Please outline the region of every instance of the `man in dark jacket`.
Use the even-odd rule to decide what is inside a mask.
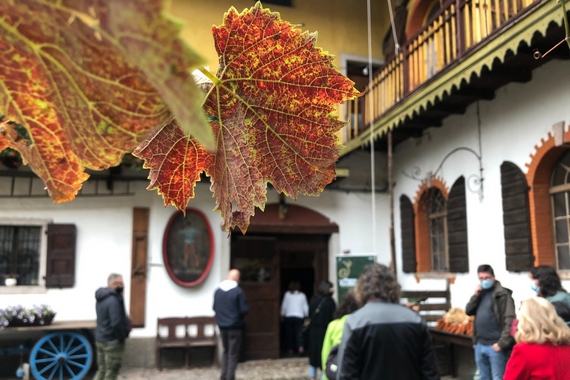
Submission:
[[[488,265],[480,265],[477,270],[480,284],[476,286],[475,293],[466,306],[466,314],[475,316],[474,329],[475,357],[481,380],[491,380],[502,379],[510,352],[515,343],[514,339],[510,333],[511,326],[516,316],[514,303],[511,290],[502,287],[495,277],[492,267]]]
[[[406,307],[399,304],[400,298],[400,287],[390,270],[384,265],[374,263],[366,266],[358,280],[354,291],[357,300],[363,307],[347,317],[338,354],[339,362],[337,380],[439,380],[439,376],[430,335],[425,321],[420,315]]]
[[[98,370],[95,375],[94,380],[113,380],[117,379],[121,364],[124,351],[125,341],[130,332],[130,322],[125,311],[123,296],[124,284],[122,275],[112,273],[108,278],[108,287],[98,289],[95,294],[96,302],[97,326],[95,330],[95,338],[96,342]]]
[[[235,371],[238,363],[242,339],[245,315],[249,312],[249,307],[244,292],[238,285],[240,273],[236,268],[229,271],[227,280],[222,281],[219,286],[214,295],[214,300],[213,309],[215,313],[216,323],[219,327],[223,345],[223,350],[221,380],[235,380]]]

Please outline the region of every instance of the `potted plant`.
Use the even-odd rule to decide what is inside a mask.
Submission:
[[[4,279],[4,282],[5,286],[13,286],[17,285],[17,281],[19,277],[20,276],[16,273],[8,273],[3,275]]]
[[[26,308],[20,305],[16,306],[10,306],[4,309],[0,309],[0,330],[6,327],[31,326],[36,326],[51,325],[56,314],[48,305],[35,305],[31,308]]]

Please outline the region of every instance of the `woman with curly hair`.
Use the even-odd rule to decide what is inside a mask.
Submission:
[[[564,302],[570,306],[570,296],[562,286],[561,281],[555,268],[547,265],[540,265],[533,268],[529,274],[531,281],[531,288],[537,292],[537,296],[545,298],[551,302]]]
[[[525,380],[530,379],[561,380],[570,379],[570,371],[568,367],[570,360],[570,329],[562,319],[557,315],[554,307],[549,301],[540,297],[533,297],[522,302],[519,321],[515,337],[517,343],[514,348],[507,364],[504,376],[504,380]]]
[[[403,379],[410,380],[433,380],[440,379],[436,365],[433,347],[426,322],[419,314],[400,304],[400,287],[390,269],[384,265],[374,263],[366,266],[358,280],[355,289],[355,296],[361,308],[348,316],[345,323],[338,355],[339,365],[337,380]]]

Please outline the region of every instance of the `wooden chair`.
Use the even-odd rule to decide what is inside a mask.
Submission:
[[[184,364],[187,369],[189,366],[189,349],[192,347],[214,347],[213,358],[215,363],[216,359],[217,347],[217,337],[214,317],[170,317],[168,318],[157,318],[157,332],[155,358],[156,362],[156,366],[160,371],[161,367],[161,351],[165,348],[181,348],[185,350],[184,359]],[[161,336],[161,328],[167,327],[168,332],[166,336]],[[212,335],[206,335],[205,330],[210,325],[212,329]],[[196,334],[190,335],[189,330],[196,328]],[[183,328],[184,334],[175,334]]]

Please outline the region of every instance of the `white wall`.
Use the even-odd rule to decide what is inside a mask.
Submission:
[[[57,320],[72,320],[95,319],[95,290],[106,285],[107,274],[114,272],[123,274],[125,282],[125,305],[129,307],[130,289],[132,222],[133,207],[146,207],[150,208],[146,317],[146,327],[132,331],[132,337],[156,335],[156,318],[170,316],[212,315],[212,295],[219,282],[224,279],[229,267],[229,241],[226,233],[219,227],[222,220],[219,213],[212,211],[215,205],[208,183],[199,183],[196,188],[196,198],[190,201],[188,207],[198,209],[205,214],[212,228],[214,236],[215,256],[211,272],[202,284],[193,288],[183,288],[175,284],[167,274],[162,257],[162,241],[164,232],[170,218],[176,211],[172,206],[164,207],[162,198],[154,191],[146,191],[147,182],[130,184],[135,196],[101,197],[79,197],[71,203],[53,204],[49,198],[0,198],[0,220],[21,219],[41,219],[55,223],[71,223],[77,226],[76,282],[74,288],[62,289],[46,289],[32,294],[6,294],[14,289],[0,288],[0,308],[19,304],[29,307],[35,304],[47,304],[57,311]],[[330,244],[331,278],[334,282],[334,255],[349,249],[352,253],[373,252],[371,195],[362,193],[348,193],[336,191],[326,191],[319,197],[300,197],[296,204],[318,211],[339,225],[340,234],[334,234]],[[377,250],[381,262],[389,263],[388,214],[386,195],[376,195],[377,212]],[[269,190],[267,202],[277,202],[278,196],[274,190]]]
[[[524,84],[510,84],[497,90],[493,101],[481,101],[479,105],[482,140],[482,152],[484,172],[484,199],[480,203],[477,195],[466,190],[470,274],[459,274],[451,287],[452,297],[451,302],[453,307],[464,307],[477,284],[476,269],[479,264],[490,264],[495,270],[497,279],[505,286],[513,290],[516,304],[534,294],[530,289],[527,273],[518,274],[506,272],[503,230],[500,167],[504,161],[511,161],[526,173],[531,154],[552,129],[552,125],[560,121],[570,124],[570,109],[567,102],[570,97],[570,80],[567,63],[562,61],[552,61],[534,71],[532,81]],[[420,167],[423,178],[429,172],[435,171],[447,153],[458,147],[465,146],[479,152],[477,133],[477,104],[471,104],[464,115],[456,115],[445,119],[442,127],[428,129],[420,139],[412,139],[397,146],[394,156],[395,176],[395,210],[399,209],[398,199],[403,193],[413,201],[420,183],[402,175],[402,171],[410,173],[414,167]],[[446,161],[438,175],[446,184],[449,190],[458,177],[463,175],[467,181],[470,175],[479,173],[478,160],[469,152],[457,152]],[[399,278],[405,290],[439,290],[445,288],[445,280],[423,279],[418,283],[413,275],[400,273]],[[396,243],[399,267],[401,272],[400,217],[396,211]],[[565,287],[570,288],[570,282],[565,282]]]

